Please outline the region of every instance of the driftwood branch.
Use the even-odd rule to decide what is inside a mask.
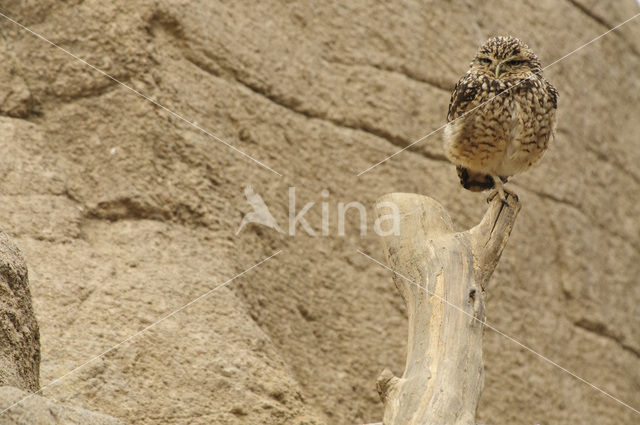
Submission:
[[[394,272],[393,279],[407,306],[409,330],[406,368],[402,377],[396,377],[388,370],[383,371],[377,381],[377,387],[385,408],[383,425],[475,425],[475,414],[483,386],[482,334],[484,318],[484,291],[506,244],[520,206],[516,196],[509,194],[505,204],[496,195],[480,224],[467,231],[455,232],[448,214],[440,204],[430,198],[414,194],[393,193],[380,198],[377,214],[380,218],[393,212],[388,203],[396,204],[400,217],[400,234],[382,237],[389,266]]]
[[[28,391],[35,391],[39,389],[39,379],[40,345],[38,324],[33,311],[26,264],[19,250],[5,234],[0,231],[0,386],[9,385]]]

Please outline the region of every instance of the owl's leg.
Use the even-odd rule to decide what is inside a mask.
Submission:
[[[494,184],[494,191],[489,195],[488,202],[489,202],[497,195],[499,195],[502,202],[506,204],[506,198],[505,191],[503,187],[503,181],[500,177],[495,174],[490,175],[493,180]]]

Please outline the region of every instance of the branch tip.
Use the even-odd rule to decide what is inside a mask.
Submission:
[[[387,367],[380,374],[377,379],[376,383],[376,387],[379,395],[382,402],[385,403],[389,393],[395,386],[399,382],[399,378],[394,375]]]

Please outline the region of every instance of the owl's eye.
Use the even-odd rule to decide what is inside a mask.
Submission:
[[[508,65],[514,66],[518,66],[527,63],[527,60],[511,60],[505,63]]]
[[[477,59],[480,64],[483,64],[488,65],[492,63],[492,60],[488,58],[484,57],[480,57]]]

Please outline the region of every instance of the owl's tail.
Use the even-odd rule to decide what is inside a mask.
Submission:
[[[456,169],[462,186],[466,189],[475,192],[479,192],[492,189],[494,188],[494,181],[490,175],[470,170],[457,165]],[[499,176],[503,183],[507,183],[508,177]]]

